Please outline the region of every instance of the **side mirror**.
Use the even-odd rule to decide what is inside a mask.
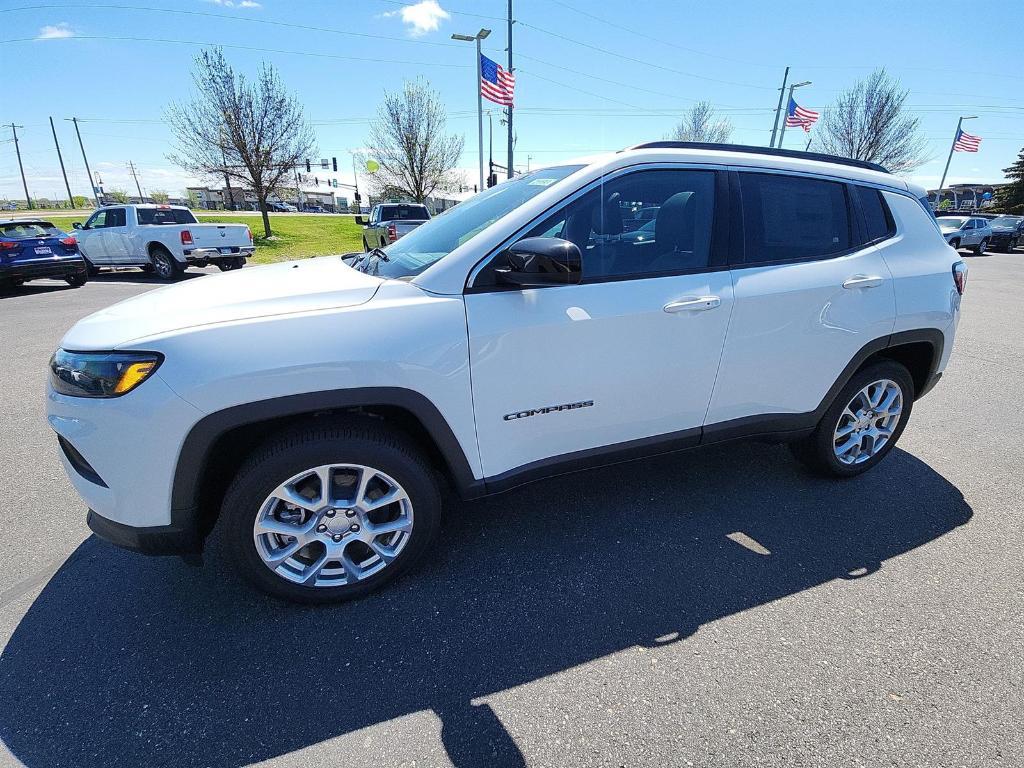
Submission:
[[[367,220],[361,215],[355,215],[355,224],[362,226],[367,226],[368,224]]]
[[[74,229],[79,230],[83,229],[83,224],[80,222],[74,222],[72,226],[73,226]]]
[[[520,240],[505,251],[508,266],[496,268],[495,272],[499,280],[505,283],[525,287],[540,287],[552,285],[580,284],[582,277],[582,259],[580,250],[575,243],[558,238],[533,237]]]

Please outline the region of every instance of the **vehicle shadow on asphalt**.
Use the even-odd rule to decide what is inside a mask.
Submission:
[[[170,285],[173,281],[167,281],[147,274],[139,270],[106,272],[90,277],[88,282],[93,283],[129,284],[153,285],[155,287]],[[32,281],[13,288],[5,288],[0,291],[0,299],[45,294],[56,292],[76,290],[63,281],[47,281],[42,282]],[[201,277],[209,273],[194,271],[186,271],[179,276],[175,282],[179,282]]]
[[[456,766],[524,765],[524,757],[492,708],[477,699],[637,646],[652,648],[683,640],[707,623],[837,579],[869,578],[887,561],[938,538],[969,521],[972,512],[958,489],[917,458],[898,449],[867,476],[843,482],[812,478],[800,470],[783,447],[743,444],[622,465],[544,482],[479,503],[449,502],[444,530],[431,561],[397,584],[360,602],[329,608],[298,607],[264,598],[238,582],[218,559],[216,541],[204,568],[124,553],[91,537],[63,564],[22,618],[0,659],[0,738],[28,767],[56,765],[239,766],[281,755],[408,714],[431,709],[441,720],[443,746]]]

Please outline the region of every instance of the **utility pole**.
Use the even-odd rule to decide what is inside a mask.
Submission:
[[[513,104],[508,104],[507,109],[508,136],[507,143],[507,176],[510,180],[514,176],[513,153],[514,149],[513,128]],[[513,66],[513,0],[508,0],[507,27],[507,41],[508,71],[510,75],[514,73]]]
[[[774,147],[776,138],[777,132],[783,100],[786,90],[786,86],[788,79],[789,69],[791,69],[787,66],[784,73],[784,76],[781,88],[779,89],[780,93],[778,105],[775,111],[775,115],[771,138],[770,147]]]
[[[957,128],[954,134],[953,140],[951,144],[945,167],[942,175],[936,197],[936,204],[940,201],[942,191],[948,171],[957,140],[960,135],[963,120],[976,119],[978,116],[960,116],[958,120]]]
[[[92,188],[95,201],[97,207],[100,207],[100,200],[98,194],[97,187],[94,183],[93,179],[93,175],[89,167],[89,165],[78,125],[77,117],[74,117],[69,120],[74,124],[78,140],[89,179]]]
[[[21,174],[26,200],[27,207],[30,211],[34,206],[29,194],[21,157],[19,143],[17,135],[17,128],[22,128],[25,126],[16,125],[12,123],[7,126],[12,129],[13,136],[19,168]]]
[[[471,36],[459,34],[451,34],[453,40],[470,42],[475,41],[476,55],[475,80],[474,84],[477,100],[478,124],[479,190],[485,189],[484,176],[483,133],[483,117],[481,84],[482,78],[481,41],[489,36],[491,30],[482,28],[475,36]]]
[[[138,178],[135,167],[132,161],[129,161],[128,165],[134,180],[136,184],[140,203],[144,203],[144,198]]]
[[[490,185],[491,178],[494,174],[493,147],[493,115],[492,110],[489,109],[487,113],[489,128],[489,163],[487,180],[487,184]]]
[[[793,99],[794,91],[798,88],[813,84],[809,81],[803,81],[803,82],[792,84],[789,88],[789,97],[786,103],[786,114],[788,115],[789,104]],[[782,148],[786,125],[785,119],[783,120],[779,134],[778,148]]]
[[[66,188],[71,209],[75,209],[74,200],[70,188],[61,151],[57,137],[54,122],[51,115],[49,119],[61,168]]]

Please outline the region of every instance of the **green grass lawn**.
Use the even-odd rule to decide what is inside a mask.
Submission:
[[[362,250],[361,229],[351,216],[326,214],[321,216],[313,214],[296,216],[270,214],[273,236],[269,239],[262,237],[263,227],[261,218],[257,215],[206,214],[196,213],[197,219],[202,223],[240,223],[248,225],[253,233],[257,252],[249,262],[259,264],[358,251]],[[59,228],[70,233],[74,222],[85,222],[86,216],[45,216]]]

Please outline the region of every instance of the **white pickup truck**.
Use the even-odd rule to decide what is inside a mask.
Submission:
[[[109,206],[98,209],[84,224],[74,223],[79,248],[91,273],[97,272],[101,267],[122,266],[136,266],[164,280],[174,280],[190,265],[202,267],[213,263],[223,271],[241,268],[255,250],[250,228],[243,224],[200,224],[187,207],[149,204]]]
[[[377,247],[382,248],[396,241],[431,218],[426,205],[414,203],[382,203],[373,207],[368,220],[359,215],[355,219],[356,223],[364,226],[363,235],[363,248],[366,253]]]

